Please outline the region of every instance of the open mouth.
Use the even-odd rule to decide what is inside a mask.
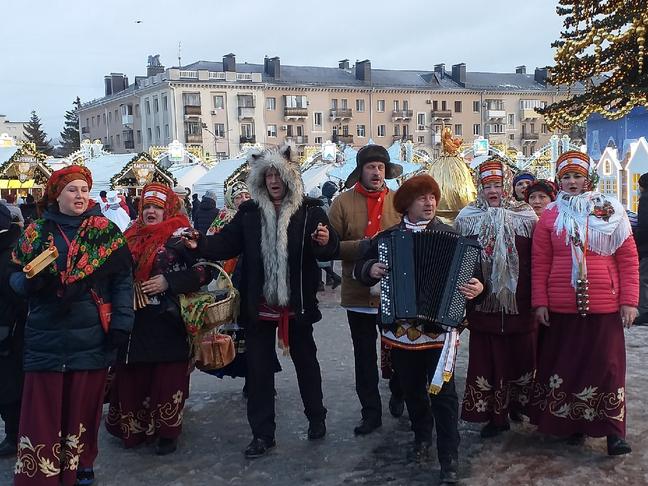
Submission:
[[[157,218],[153,215],[149,215],[145,217],[146,222],[155,222]]]

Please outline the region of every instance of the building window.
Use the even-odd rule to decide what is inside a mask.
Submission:
[[[93,115],[91,118],[91,124],[93,128],[95,125],[95,118]]]
[[[186,106],[201,106],[200,93],[184,93],[182,94],[183,98],[183,105]]]
[[[385,100],[377,100],[377,112],[384,112],[385,110]]]
[[[542,124],[541,125],[541,133],[543,134],[547,134],[548,132],[548,125],[544,123]]]
[[[348,100],[346,99],[341,99],[340,109],[344,110],[348,109]]]
[[[103,124],[106,125],[106,113],[103,113]]]
[[[515,114],[508,114],[507,117],[507,119],[509,127],[514,128],[515,126]]]
[[[478,113],[480,112],[480,102],[478,101],[473,101],[473,112]]]
[[[141,105],[137,104],[135,106],[135,116],[140,117],[141,117],[141,113],[140,106]]]
[[[509,134],[509,140],[513,141],[515,139],[515,135],[513,134]]]
[[[457,136],[462,136],[463,134],[462,125],[460,124],[455,124],[454,127],[454,134]]]
[[[112,149],[113,146],[113,137],[111,134],[110,139],[110,145]]]
[[[313,124],[315,128],[320,129],[321,129],[322,126],[323,114],[322,112],[316,112],[314,113],[313,114]]]
[[[424,113],[418,113],[417,116],[417,130],[420,131],[424,131],[426,127],[425,128],[426,122],[426,114]]]
[[[438,100],[434,100],[432,104],[433,108],[432,107],[433,111],[438,111]]]
[[[377,136],[380,137],[384,137],[386,132],[386,126],[384,125],[378,125],[377,128]]]
[[[489,134],[503,134],[506,127],[502,124],[491,124],[486,126],[490,127],[489,128]]]
[[[425,141],[425,137],[423,136],[418,136],[418,143],[424,143]]]
[[[395,111],[399,111],[399,100],[394,100],[393,103],[393,110]]]
[[[165,130],[164,128],[165,137],[165,141],[169,140],[170,138],[169,124],[165,124]]]
[[[117,123],[119,119],[118,116],[118,112],[117,108],[114,112],[114,118],[116,123]]]
[[[331,110],[337,110],[338,108],[338,100],[336,99],[331,99],[331,103],[330,104]]]
[[[150,103],[148,99],[146,100],[145,101],[145,111],[146,115],[150,115],[151,111],[150,107]]]
[[[323,142],[323,141],[322,137],[315,137],[314,142],[316,144],[322,144]]]
[[[221,123],[216,123],[214,126],[214,135],[219,138],[223,138],[225,135],[225,125]]]
[[[408,100],[403,100],[403,104],[402,104],[404,112],[409,110],[409,104]]]
[[[162,96],[162,101],[163,111],[168,111],[168,100],[167,96]]]
[[[271,111],[277,110],[276,109],[276,98],[272,97],[268,97],[270,98],[266,98],[266,110]]]
[[[400,130],[400,125],[396,125],[398,124],[394,125],[394,129],[393,134],[395,136],[399,136],[401,135]]]
[[[213,97],[214,109],[218,110],[219,109],[224,109],[224,96],[222,95],[214,95]]]
[[[457,113],[461,113],[462,111],[462,102],[460,101],[455,101],[454,104],[454,111]]]
[[[239,95],[237,96],[238,102],[238,107],[250,108],[254,108],[255,106],[254,101],[254,97],[251,95]]]
[[[121,147],[121,138],[119,134],[117,134],[116,137],[117,147]]]
[[[364,112],[365,110],[365,100],[363,99],[356,99],[356,111],[359,112]]]
[[[360,137],[365,137],[365,125],[357,125],[357,136]]]
[[[530,123],[530,133],[535,133],[535,123]]]
[[[307,108],[307,97],[302,95],[299,96],[291,95],[284,96],[285,107],[290,108]]]
[[[155,97],[153,98],[154,106],[154,112],[157,113],[159,112],[159,102],[157,97]]]
[[[441,102],[441,110],[443,111],[447,111],[447,101],[443,100]]]
[[[142,139],[141,130],[137,130],[136,133],[136,139],[138,144],[140,144],[142,143]]]
[[[473,135],[480,135],[481,129],[480,124],[473,124]]]
[[[268,125],[267,128],[267,136],[270,137],[277,137],[277,126],[275,125]]]
[[[242,124],[240,125],[241,131],[241,135],[245,137],[250,138],[254,136],[254,128],[253,124]]]
[[[149,144],[151,143],[152,139],[152,130],[149,126],[149,128],[147,128],[147,136],[148,140],[147,140]]]
[[[156,126],[156,142],[160,142],[161,135],[160,126]]]

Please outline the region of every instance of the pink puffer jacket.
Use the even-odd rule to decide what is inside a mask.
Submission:
[[[557,236],[553,227],[557,216],[557,207],[544,211],[536,226],[533,237],[532,256],[532,306],[537,307],[546,306],[551,312],[577,314],[575,290],[571,284],[572,259],[570,246],[566,245],[564,235]],[[620,305],[638,306],[639,296],[639,259],[634,239],[630,235],[611,257],[588,252],[586,257],[589,285],[590,314],[600,314],[618,312]]]

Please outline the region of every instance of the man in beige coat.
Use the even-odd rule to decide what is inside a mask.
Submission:
[[[367,435],[382,425],[382,408],[378,385],[378,372],[376,346],[377,333],[377,316],[380,300],[379,291],[373,291],[354,279],[353,272],[355,261],[363,256],[364,251],[368,246],[369,239],[381,231],[398,223],[400,218],[393,205],[393,192],[386,187],[385,180],[395,178],[402,174],[402,166],[390,162],[390,157],[385,148],[379,145],[367,145],[358,152],[356,160],[357,166],[346,181],[345,186],[349,190],[342,193],[334,200],[329,212],[329,221],[340,237],[340,257],[343,269],[342,281],[341,304],[346,309],[354,348],[356,390],[362,406],[362,420],[354,430],[356,435]],[[399,396],[396,404],[402,414],[402,397]]]

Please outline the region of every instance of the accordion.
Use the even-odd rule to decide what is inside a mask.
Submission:
[[[419,320],[425,327],[439,325],[449,327],[457,327],[464,321],[466,298],[458,291],[458,287],[473,278],[476,266],[480,262],[481,248],[476,241],[451,232],[428,230],[417,232],[398,230],[378,238],[379,261],[388,265],[389,271],[380,284],[381,319],[383,327],[388,327],[398,320]]]

